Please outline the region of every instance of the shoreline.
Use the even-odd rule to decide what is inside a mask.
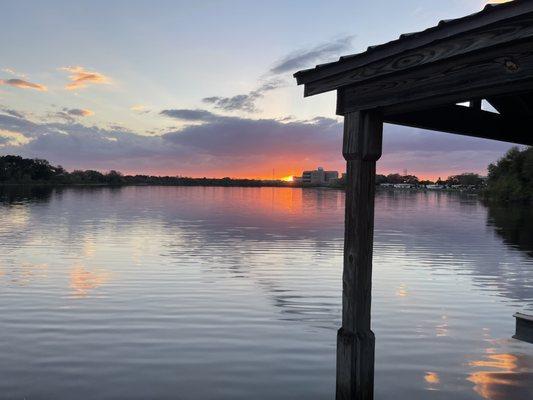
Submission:
[[[149,186],[154,187],[160,186],[167,187],[252,187],[270,187],[289,188],[312,189],[325,189],[346,190],[345,186],[335,185],[326,186],[322,185],[298,184],[287,182],[275,182],[271,183],[265,182],[254,182],[249,184],[245,184],[238,182],[233,183],[223,182],[218,183],[212,182],[207,184],[197,183],[186,183],[182,184],[178,183],[119,183],[115,184],[107,183],[61,183],[39,182],[16,183],[8,182],[0,182],[0,187],[59,187],[63,188],[74,187],[143,187]],[[376,183],[376,189],[382,191],[415,192],[413,191],[426,192],[445,192],[479,194],[483,193],[481,189],[467,189],[449,188],[433,189],[422,187],[405,188],[383,187]]]

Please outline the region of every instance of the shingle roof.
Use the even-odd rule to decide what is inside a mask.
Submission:
[[[488,4],[480,11],[460,18],[445,20],[441,20],[437,25],[422,31],[402,34],[396,39],[383,44],[368,47],[367,51],[360,53],[343,56],[337,61],[317,65],[315,68],[307,69],[296,72],[294,76],[299,84],[310,82],[328,75],[339,73],[386,57],[442,39],[496,22],[521,15],[532,10],[533,0],[515,0],[506,3]]]

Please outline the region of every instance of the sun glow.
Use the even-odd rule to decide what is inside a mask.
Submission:
[[[284,177],[283,176],[282,181],[290,182],[293,182],[294,180],[293,176],[291,175],[289,176]]]

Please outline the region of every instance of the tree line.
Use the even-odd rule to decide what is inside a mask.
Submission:
[[[499,201],[517,201],[533,203],[533,146],[522,150],[514,146],[499,160],[495,163],[488,166],[488,178],[486,194],[489,199],[493,199]]]
[[[47,160],[39,159],[29,159],[14,155],[0,156],[0,183],[9,184],[46,184],[69,185],[148,185],[219,186],[288,186],[288,182],[276,181],[267,181],[254,179],[210,178],[195,178],[175,176],[125,175],[118,171],[112,170],[106,173],[93,170],[75,170],[71,172],[66,171],[62,166],[53,166]]]
[[[397,173],[385,175],[380,174],[376,175],[376,184],[409,184],[419,186],[434,184],[446,186],[453,186],[460,185],[458,186],[480,187],[484,185],[484,180],[480,175],[473,173],[466,173],[450,176],[447,179],[443,180],[439,177],[436,181],[426,180],[420,180],[416,175],[401,175]]]

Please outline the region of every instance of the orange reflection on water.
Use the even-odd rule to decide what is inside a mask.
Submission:
[[[48,266],[47,264],[39,264],[25,263],[23,264],[6,271],[0,267],[0,277],[4,276],[8,279],[13,283],[18,285],[25,286],[35,280],[41,281],[47,278]]]
[[[436,386],[440,383],[440,379],[439,375],[435,372],[427,372],[425,376],[424,377],[425,382],[429,384],[428,390],[436,390]]]
[[[504,353],[500,354],[493,354],[494,349],[487,349],[488,354],[484,360],[472,361],[468,365],[475,368],[486,368],[490,369],[473,372],[466,379],[474,384],[473,390],[485,399],[494,400],[532,398],[528,396],[533,394],[528,388],[530,384],[531,374],[526,367],[520,367],[520,359],[516,355]]]
[[[399,287],[397,291],[396,290],[396,295],[399,297],[406,297],[408,296],[408,292],[405,284],[403,282]]]
[[[87,296],[89,292],[108,282],[110,277],[110,273],[100,269],[91,272],[81,265],[77,265],[70,271],[70,287],[73,289],[75,297],[83,298]]]
[[[88,238],[84,240],[83,245],[83,256],[87,258],[89,258],[93,257],[96,252],[96,245],[93,239],[92,238]]]

